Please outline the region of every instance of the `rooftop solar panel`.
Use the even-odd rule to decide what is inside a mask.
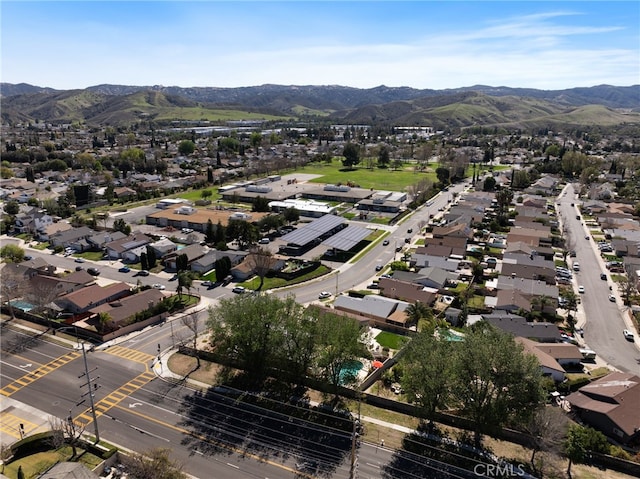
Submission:
[[[283,236],[282,240],[290,244],[294,244],[299,246],[303,246],[309,243],[315,239],[330,231],[334,228],[342,224],[346,221],[344,218],[331,214],[327,214],[296,230]]]
[[[326,240],[321,244],[344,251],[348,251],[371,233],[368,229],[359,226],[349,225],[349,226]]]

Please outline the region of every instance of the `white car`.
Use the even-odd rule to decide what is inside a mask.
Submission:
[[[614,295],[612,294],[610,294],[608,298],[610,302],[616,302],[616,299]]]
[[[160,290],[164,290],[165,288],[165,286],[161,284],[157,283],[152,285],[152,288]]]
[[[326,299],[331,297],[332,295],[331,293],[326,291],[321,291],[323,292],[319,293],[319,299]]]
[[[624,338],[630,341],[634,341],[634,334],[630,331],[625,329],[623,332]]]
[[[581,285],[581,286],[578,287],[578,291],[580,294],[584,294],[585,292],[585,287]]]
[[[232,289],[232,292],[238,294],[242,294],[246,292],[246,290],[244,287],[240,286],[237,286]]]

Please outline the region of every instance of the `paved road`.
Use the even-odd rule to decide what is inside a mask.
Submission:
[[[640,351],[637,344],[625,340],[622,333],[623,329],[632,329],[632,322],[624,317],[628,313],[618,295],[617,303],[609,302],[609,285],[616,289],[592,238],[585,239],[589,231],[583,224],[582,218],[576,220],[576,215],[579,215],[578,204],[573,187],[569,186],[566,190],[566,195],[560,197],[558,201],[565,229],[568,233],[578,256],[569,259],[580,263],[580,272],[574,274],[574,286],[584,285],[586,294],[580,294],[581,303],[578,318],[584,322],[584,339],[589,348],[593,350],[607,363],[620,370],[640,374]],[[607,273],[608,280],[604,281],[599,278],[602,272]]]
[[[249,396],[240,401],[236,394],[214,388],[201,391],[182,383],[164,381],[149,371],[155,356],[129,348],[136,342],[132,341],[87,353],[87,368],[99,386],[94,395],[99,433],[101,437],[121,446],[138,451],[158,447],[169,447],[174,458],[185,464],[187,472],[197,477],[229,479],[241,477],[290,478],[298,468],[305,468],[301,477],[349,478],[352,441],[349,421],[312,412],[307,408],[283,408],[280,402],[277,411],[251,403]],[[19,438],[19,430],[11,424],[23,423],[27,435],[37,432],[35,423],[21,418],[11,422],[9,415],[19,417],[19,407],[3,405],[10,400],[16,400],[60,418],[73,417],[75,422],[84,424],[88,433],[95,433],[95,425],[87,408],[88,398],[82,398],[85,366],[81,351],[45,341],[5,328],[2,338],[3,355],[1,380],[3,408],[2,435],[13,442]],[[440,478],[455,473],[457,477],[471,477],[451,466],[419,457],[407,452],[397,452],[364,442],[357,448],[358,478],[380,478],[431,477],[436,470]],[[149,349],[154,338],[144,337],[137,342],[141,349]]]

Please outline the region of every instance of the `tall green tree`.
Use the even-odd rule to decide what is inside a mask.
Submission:
[[[360,149],[358,145],[350,142],[344,146],[343,155],[344,159],[342,161],[344,168],[351,169],[360,162]]]
[[[252,206],[252,211],[257,212],[268,212],[269,210],[269,201],[266,197],[260,196],[256,196],[253,201]]]
[[[290,224],[299,220],[300,216],[300,212],[294,207],[284,209],[283,216],[286,222]]]
[[[178,150],[181,155],[188,156],[194,153],[196,146],[194,142],[190,140],[184,140],[180,142],[178,146]]]
[[[253,295],[245,294],[229,299],[221,299],[217,306],[208,310],[207,326],[211,332],[211,344],[215,344],[218,351],[237,361],[245,372],[248,383],[259,384],[266,378],[270,368],[274,368],[293,358],[285,358],[284,353],[290,349],[285,347],[288,331],[284,326],[293,327],[302,313],[302,306],[296,303],[293,296],[283,299],[269,295]]]
[[[407,351],[401,360],[404,373],[401,381],[409,401],[419,406],[424,417],[430,421],[434,420],[437,411],[446,407],[451,402],[451,392],[455,370],[453,360],[454,350],[451,342],[439,339],[434,336],[432,331],[425,331],[413,338],[407,347]]]
[[[131,227],[125,220],[121,218],[118,218],[114,220],[113,226],[113,230],[115,231],[119,231],[126,235],[130,235],[131,233],[132,228]]]
[[[179,254],[176,258],[176,270],[179,272],[188,270],[188,257],[186,254],[182,253],[183,254]]]
[[[532,355],[524,353],[522,346],[515,342],[511,335],[504,333],[485,323],[479,323],[466,334],[464,342],[460,343],[455,356],[455,371],[452,391],[459,404],[462,414],[474,421],[474,440],[476,447],[481,447],[482,435],[496,432],[506,423],[526,423],[531,415],[544,400],[543,379],[537,359]]]
[[[205,229],[205,240],[206,242],[211,244],[215,242],[215,229],[211,219],[208,219]]]
[[[379,168],[387,168],[390,162],[390,157],[389,148],[386,146],[382,146],[380,149],[377,161],[377,164]]]
[[[227,256],[223,256],[215,261],[214,265],[216,274],[217,281],[222,281],[230,274],[232,265],[231,264],[231,259]]]
[[[248,245],[256,242],[259,236],[259,232],[256,226],[249,222],[244,220],[230,219],[226,231],[227,239],[234,239],[238,241],[240,249],[245,249]]]
[[[317,321],[317,339],[315,357],[315,365],[321,373],[321,377],[334,387],[334,392],[337,399],[338,391],[338,386],[353,383],[356,378],[346,376],[341,372],[349,363],[369,354],[361,340],[362,330],[359,324],[356,320],[343,316],[326,312],[318,314]]]

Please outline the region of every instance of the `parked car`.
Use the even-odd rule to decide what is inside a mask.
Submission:
[[[26,255],[23,257],[24,261],[29,261],[33,259],[34,258],[30,255]]]
[[[84,268],[80,266],[77,266],[75,269],[75,271],[82,271]]]
[[[152,285],[152,288],[160,290],[164,290],[165,288],[165,286],[161,284],[157,283],[156,283]]]
[[[585,287],[581,285],[578,287],[578,291],[580,294],[584,294],[585,292]]]
[[[262,238],[259,240],[259,244],[268,244],[270,243],[270,239],[268,238]]]
[[[100,272],[97,268],[91,267],[87,269],[87,271],[88,273],[94,276],[98,276],[100,273]]]
[[[74,259],[74,262],[79,263],[83,263],[85,262],[84,258],[78,257]]]
[[[381,265],[376,265],[375,270],[376,271],[381,271],[383,268],[383,266]]]
[[[131,270],[129,267],[125,266],[122,267],[118,269],[119,272],[126,273],[130,272]]]
[[[611,293],[608,297],[609,301],[614,302],[616,302],[616,299],[614,295],[612,294]]]
[[[624,338],[628,340],[633,342],[634,340],[634,334],[630,331],[626,329],[623,331]]]
[[[330,292],[326,291],[321,291],[323,292],[319,293],[319,299],[326,299],[332,296]]]
[[[149,276],[149,271],[145,270],[140,270],[137,274],[137,275],[142,276]]]
[[[237,286],[232,289],[232,292],[238,294],[242,294],[246,292],[246,290],[244,287],[240,286]]]
[[[600,279],[602,280],[606,280],[607,278],[606,274],[605,273],[601,273],[600,275]]]
[[[205,287],[212,287],[214,283],[213,282],[209,280],[206,280],[202,282],[202,286]]]
[[[406,231],[410,234],[414,231],[412,230],[414,229],[410,228]]]

